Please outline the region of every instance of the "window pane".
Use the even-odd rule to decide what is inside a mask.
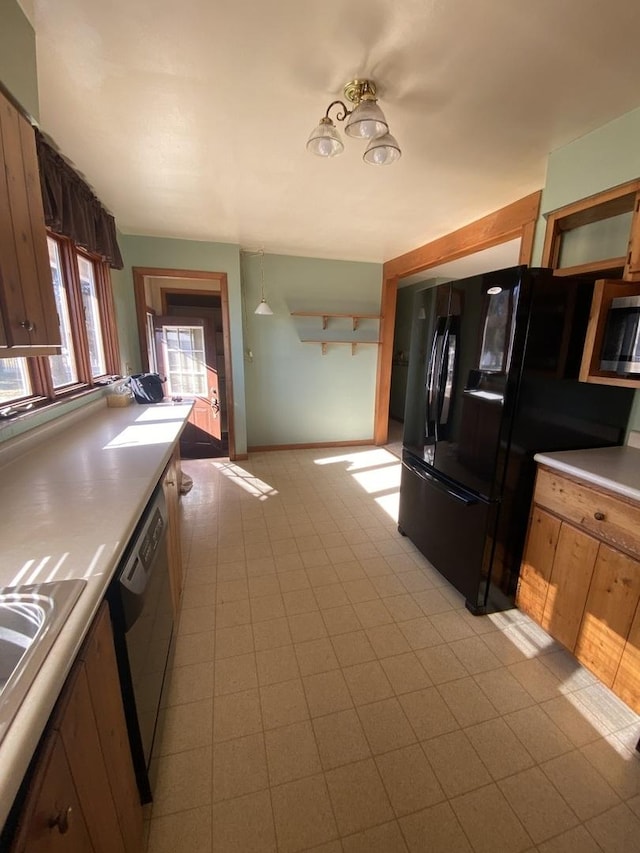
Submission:
[[[53,384],[55,388],[77,382],[78,378],[76,366],[74,346],[72,337],[67,292],[63,282],[60,258],[59,245],[55,240],[48,238],[49,259],[54,287],[54,291],[61,332],[62,347],[61,354],[49,357]]]
[[[165,363],[167,367],[167,390],[169,395],[181,394],[186,395],[199,395],[206,396],[207,390],[207,370],[205,361],[204,342],[204,332],[202,327],[188,326],[170,326],[164,325],[162,329],[165,354]]]
[[[622,257],[626,255],[627,251],[633,211],[615,216],[578,226],[562,233],[558,267],[561,268],[588,263],[595,261]]]
[[[0,361],[0,404],[5,405],[10,402],[25,397],[30,396],[32,392],[30,379],[27,368],[27,363],[25,358],[2,358]]]
[[[93,264],[81,255],[77,255],[77,260],[89,347],[89,351],[92,377],[104,375],[106,371],[106,365],[100,320],[99,308],[95,282],[95,277]]]

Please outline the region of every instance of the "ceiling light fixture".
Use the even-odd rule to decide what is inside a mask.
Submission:
[[[341,106],[335,117],[337,121],[346,121],[345,132],[349,137],[370,140],[363,156],[365,162],[375,165],[389,165],[401,157],[401,150],[396,140],[389,132],[389,126],[376,98],[376,85],[370,80],[354,79],[344,86],[344,97],[355,106],[350,111],[343,101],[337,99],[331,103],[317,126],[310,135],[306,145],[308,151],[318,156],[329,158],[342,153],[344,146],[336,127],[329,114],[333,107]]]
[[[266,300],[264,293],[264,267],[263,265],[264,253],[263,249],[259,251],[260,257],[261,290],[261,300],[254,313],[258,315],[273,315],[273,312]]]

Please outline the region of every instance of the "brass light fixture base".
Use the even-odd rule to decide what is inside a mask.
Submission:
[[[345,84],[344,89],[344,95],[346,99],[357,106],[363,99],[374,100],[377,90],[374,82],[366,79],[354,79]]]

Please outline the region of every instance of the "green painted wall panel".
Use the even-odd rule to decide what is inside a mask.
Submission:
[[[39,116],[37,77],[35,32],[16,0],[0,0],[0,80],[4,86],[27,113],[37,120]]]
[[[379,324],[374,320],[361,321],[360,328],[354,335],[350,319],[329,319],[328,329],[323,333],[321,318],[291,317],[292,311],[310,311],[379,313],[382,276],[382,265],[294,257],[268,254],[264,257],[265,296],[274,313],[272,317],[255,315],[254,311],[260,300],[260,259],[258,255],[244,254],[242,262],[243,286],[246,307],[245,330],[245,369],[246,373],[248,446],[263,446],[372,439],[377,361],[377,345],[359,346],[354,356],[349,345],[330,345],[323,357],[320,344],[303,343],[300,338],[333,339],[337,338],[378,340]]]

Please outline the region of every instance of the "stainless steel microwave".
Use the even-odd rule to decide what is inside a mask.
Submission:
[[[601,356],[600,369],[626,375],[640,375],[640,296],[613,298],[607,320]]]

